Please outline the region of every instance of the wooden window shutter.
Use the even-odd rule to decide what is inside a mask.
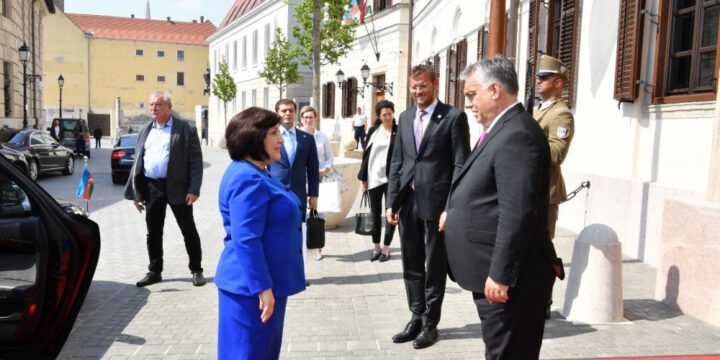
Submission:
[[[322,112],[321,116],[325,118],[329,116],[328,112],[329,106],[328,89],[328,85],[327,83],[322,85]]]
[[[488,34],[486,25],[483,25],[478,32],[477,53],[477,60],[484,59],[486,56],[487,52]]]
[[[441,55],[437,54],[433,57],[432,65],[435,72],[436,76],[439,76],[440,74],[440,56]]]
[[[534,107],[535,99],[535,80],[536,66],[538,57],[539,13],[539,8],[541,4],[541,0],[531,0],[529,7],[528,43],[527,66],[525,81],[525,103],[526,109],[530,110]]]
[[[447,49],[446,54],[446,94],[445,102],[451,106],[455,106],[454,101],[455,101],[456,85],[456,73],[457,65],[456,52],[452,46]]]
[[[464,107],[464,97],[463,93],[464,85],[464,80],[460,80],[459,77],[460,73],[464,70],[467,65],[467,41],[464,39],[457,44],[456,49],[457,64],[456,69],[455,77],[456,81],[456,85],[454,106],[462,110]]]
[[[568,80],[565,88],[563,91],[563,97],[570,108],[574,103],[574,98],[575,82],[577,73],[576,69],[577,53],[577,43],[576,34],[578,33],[579,11],[578,0],[564,0],[562,3],[559,48],[559,59],[568,69],[567,75]]]
[[[348,105],[349,99],[349,80],[344,80],[343,82],[341,98],[341,116],[344,117],[349,117]]]
[[[330,112],[329,117],[331,118],[335,118],[335,101],[336,103],[335,94],[335,83],[331,82],[329,84],[328,82],[329,88],[329,94]]]
[[[642,31],[641,11],[644,7],[644,0],[621,0],[618,31],[615,77],[614,100],[632,102],[638,97],[638,90],[637,81],[639,80]]]
[[[357,110],[357,90],[356,90],[358,86],[356,85],[358,84],[357,79],[353,77],[349,79],[349,85],[351,88],[349,92],[348,93],[350,98],[349,101],[349,116],[352,116],[356,114]]]

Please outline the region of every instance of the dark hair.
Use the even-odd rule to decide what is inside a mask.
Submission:
[[[496,55],[490,58],[484,58],[468,66],[460,75],[460,80],[465,80],[477,72],[482,80],[482,84],[486,85],[490,82],[498,82],[510,95],[517,96],[519,88],[517,74],[511,61],[502,55]]]
[[[380,115],[383,109],[388,108],[393,111],[393,114],[395,112],[394,105],[394,103],[388,100],[383,100],[379,102],[378,102],[375,107],[376,118],[373,124],[375,126],[381,124],[382,120],[380,119]]]
[[[423,73],[428,73],[430,77],[430,82],[435,82],[438,77],[433,67],[425,64],[420,64],[413,66],[410,71],[410,75],[411,77],[415,77]]]
[[[247,155],[254,160],[261,161],[267,160],[269,156],[265,150],[264,141],[269,129],[278,125],[281,119],[276,113],[257,107],[251,107],[233,116],[227,126],[225,134],[227,148],[231,159],[236,160],[244,159]]]
[[[292,105],[295,111],[297,111],[297,106],[295,102],[291,99],[284,98],[279,100],[278,100],[275,105],[275,110],[276,112],[280,110],[279,109],[280,105]]]

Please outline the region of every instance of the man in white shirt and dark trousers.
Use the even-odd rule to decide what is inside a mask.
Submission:
[[[362,149],[364,150],[366,145],[365,141],[366,141],[365,137],[366,135],[365,129],[367,121],[367,117],[362,112],[362,108],[357,106],[357,114],[353,117],[353,121],[354,137],[357,144],[356,149],[362,145]]]

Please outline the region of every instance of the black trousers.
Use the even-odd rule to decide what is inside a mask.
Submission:
[[[365,149],[365,138],[366,136],[365,131],[365,127],[363,126],[359,126],[357,127],[353,127],[354,129],[354,139],[356,140],[358,147],[362,146],[362,149]]]
[[[546,284],[531,291],[518,291],[514,287],[509,290],[509,301],[505,304],[495,303],[490,305],[483,294],[473,292],[473,297],[481,322],[483,339],[486,347],[485,360],[538,360],[542,342],[545,323],[545,310],[554,280],[553,274],[541,274],[547,278],[537,280],[539,284]]]
[[[150,262],[148,268],[151,272],[159,273],[163,272],[163,232],[167,206],[169,205],[173,213],[184,238],[185,247],[189,257],[189,269],[194,273],[203,271],[201,265],[202,253],[199,235],[196,228],[193,215],[193,207],[185,204],[169,204],[166,193],[166,181],[146,178],[146,194],[144,195],[146,212],[147,238],[147,247]]]
[[[403,275],[408,303],[414,321],[421,319],[424,326],[437,326],[440,320],[442,303],[444,298],[447,276],[447,260],[444,242],[444,233],[438,232],[438,220],[428,221],[422,219],[418,216],[415,201],[415,193],[411,192],[407,197],[399,215],[400,221],[400,234],[402,254]]]
[[[101,148],[101,139],[99,138],[95,138],[95,148]]]
[[[84,137],[81,136],[77,138],[76,139],[75,143],[76,147],[76,153],[79,154],[86,154],[85,144],[85,140]]]
[[[387,192],[388,185],[387,183],[368,190],[370,210],[374,221],[373,224],[374,224],[372,236],[372,241],[375,245],[380,243],[382,223],[385,223],[384,245],[388,246],[391,244],[395,231],[396,226],[388,223],[385,219],[385,213],[382,205],[383,199]]]

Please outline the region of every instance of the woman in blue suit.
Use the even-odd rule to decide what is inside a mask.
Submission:
[[[299,199],[279,181],[267,173],[266,168],[269,163],[280,159],[283,140],[278,128],[280,117],[272,112],[254,107],[235,115],[226,128],[226,143],[232,162],[228,167],[221,182],[219,192],[219,207],[225,229],[224,248],[219,261],[214,281],[219,290],[218,359],[278,359],[282,341],[283,326],[287,297],[305,290],[305,282],[302,253],[301,211]]]

